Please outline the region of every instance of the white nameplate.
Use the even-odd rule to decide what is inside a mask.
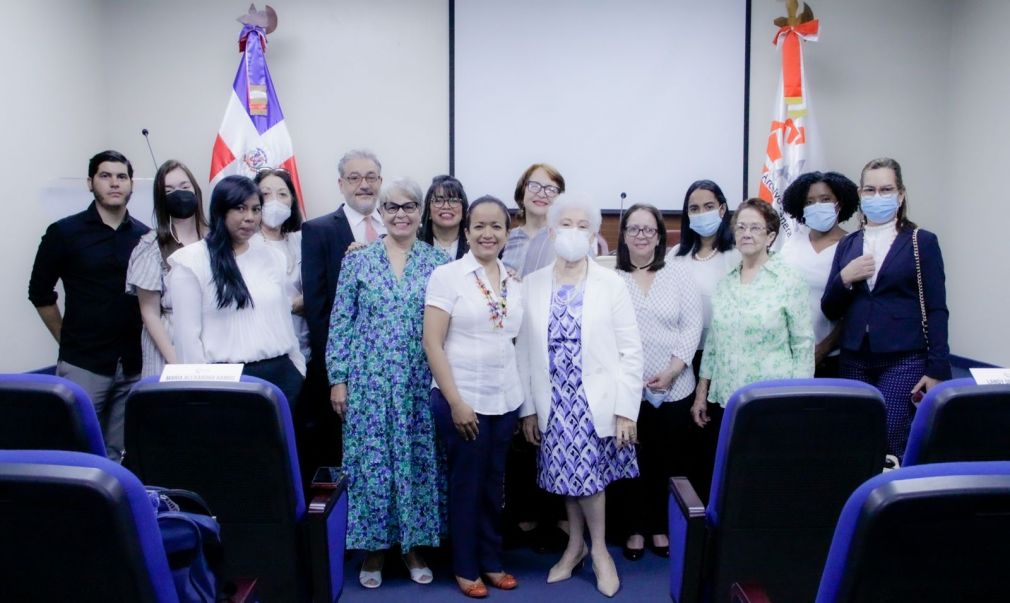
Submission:
[[[188,381],[239,382],[243,369],[244,364],[169,364],[164,367],[159,382]]]
[[[1006,368],[969,368],[970,372],[976,383],[981,385],[992,384],[1010,384],[1010,369]]]

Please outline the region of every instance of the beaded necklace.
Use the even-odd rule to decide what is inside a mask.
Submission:
[[[477,284],[488,305],[490,314],[489,318],[494,329],[504,329],[504,321],[507,316],[507,279],[502,283],[501,294],[498,301],[495,300],[491,291],[478,276],[474,271],[474,277]]]

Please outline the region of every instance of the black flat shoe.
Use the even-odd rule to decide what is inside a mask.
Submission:
[[[645,550],[644,548],[631,548],[626,545],[622,549],[622,553],[625,558],[631,561],[637,561],[643,558]]]
[[[669,546],[657,546],[650,543],[646,546],[656,555],[663,558],[669,558],[670,555]]]

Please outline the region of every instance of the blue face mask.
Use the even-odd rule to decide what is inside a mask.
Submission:
[[[819,202],[806,206],[803,213],[804,223],[810,228],[819,232],[828,232],[833,228],[837,221],[837,214],[834,203],[826,202]]]
[[[890,222],[895,216],[899,206],[897,193],[886,196],[877,195],[870,197],[862,197],[860,205],[860,209],[869,221],[880,224]]]
[[[702,237],[714,236],[722,222],[722,216],[720,216],[718,209],[690,216],[689,219],[689,228]]]

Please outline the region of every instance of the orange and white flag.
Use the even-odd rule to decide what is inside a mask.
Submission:
[[[804,72],[802,45],[804,41],[817,41],[819,31],[819,21],[813,20],[798,25],[781,27],[775,36],[773,42],[781,52],[781,69],[773,117],[766,147],[766,157],[761,176],[758,196],[773,205],[782,215],[782,227],[778,242],[784,242],[795,230],[795,224],[782,211],[782,196],[785,189],[797,176],[812,169],[810,158],[813,154],[811,138],[813,126],[808,88]]]

